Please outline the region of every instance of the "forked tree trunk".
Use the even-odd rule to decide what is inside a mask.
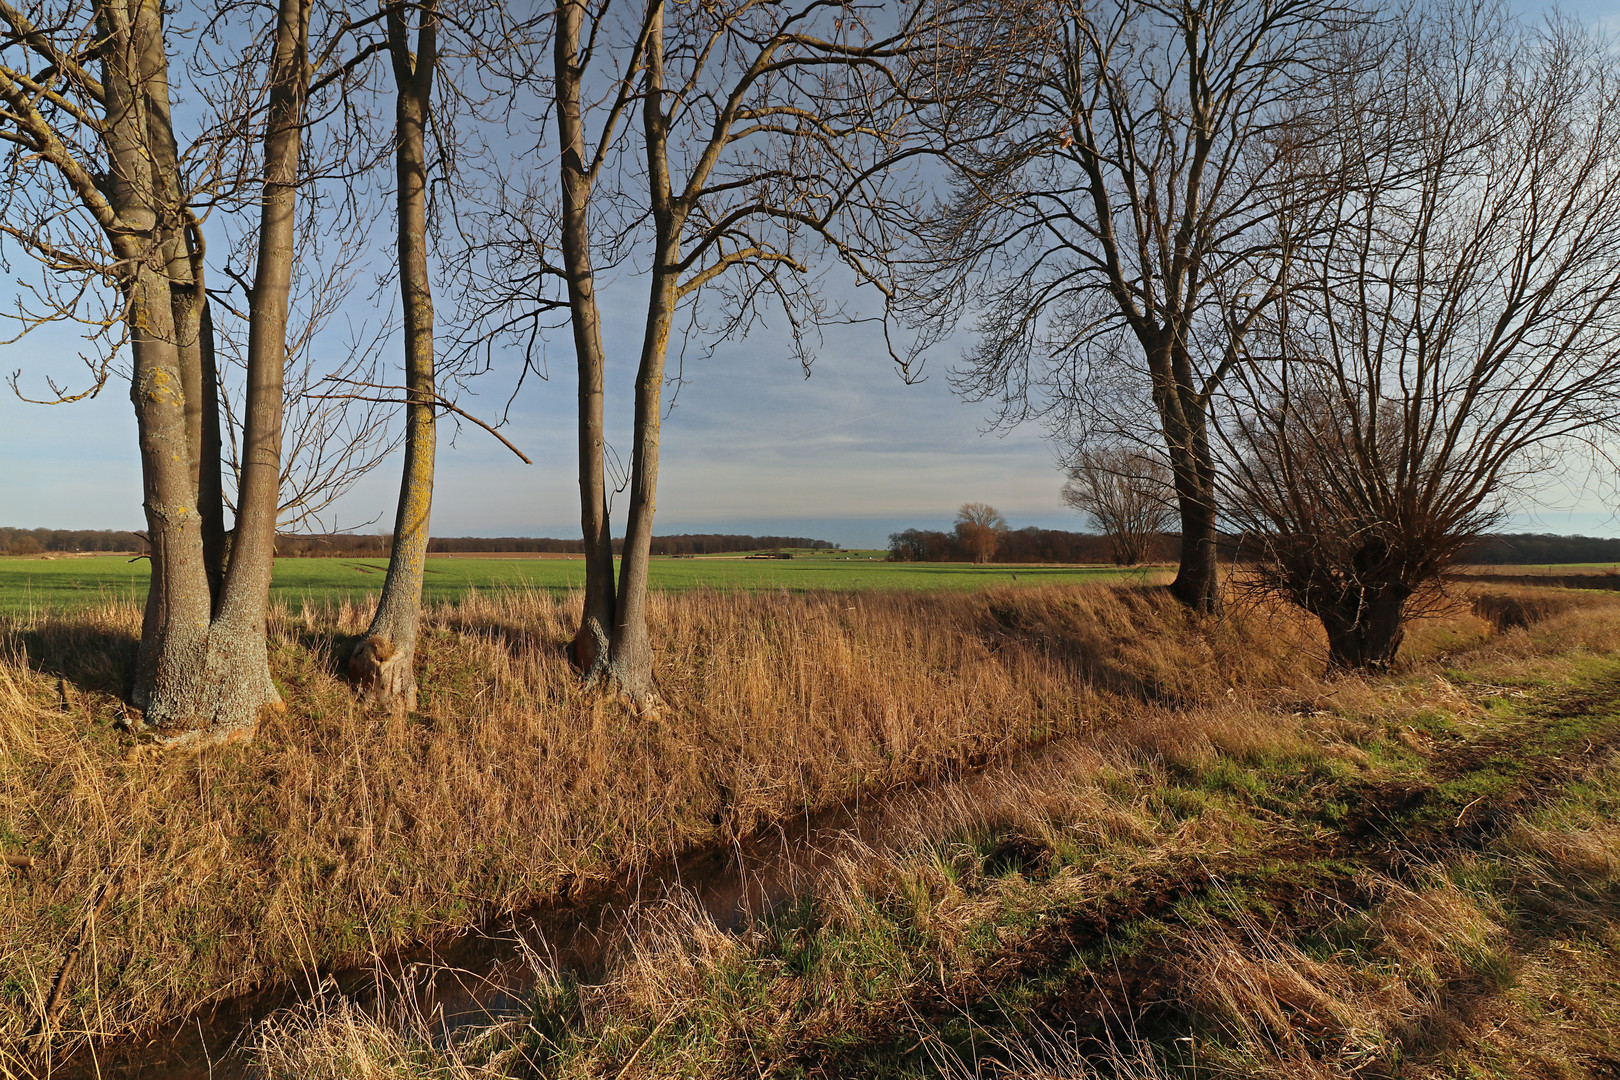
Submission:
[[[615,617],[615,577],[605,471],[604,396],[605,361],[590,246],[589,207],[594,176],[588,163],[581,105],[581,84],[585,73],[580,65],[581,32],[585,14],[585,0],[562,0],[558,6],[554,54],[555,89],[559,140],[562,207],[561,245],[569,295],[578,374],[579,483],[586,577],[583,611],[574,642],[575,659],[590,683],[606,672]]]
[[[174,742],[250,736],[264,707],[282,707],[268,668],[266,621],[278,504],[286,335],[307,67],[308,0],[281,0],[278,7],[264,152],[264,179],[254,287],[251,302],[242,468],[233,545],[212,620],[201,514],[197,508],[200,474],[192,467],[203,451],[191,438],[202,426],[188,423],[176,330],[167,282],[146,282],[157,276],[143,267],[133,288],[132,333],[152,339],[137,347],[136,409],[140,425],[153,549],[153,589],[158,601],[149,603],[146,630],[157,637],[144,643],[135,696],[149,723]]]
[[[404,467],[389,565],[379,603],[369,630],[350,658],[349,670],[364,695],[384,706],[416,709],[414,666],[433,486],[436,439],[435,400],[434,315],[426,252],[426,163],[425,128],[436,64],[435,4],[431,1],[424,6],[416,53],[411,55],[404,16],[398,4],[388,7],[388,35],[396,86],[396,164],[399,274],[404,313],[404,338],[407,399]]]

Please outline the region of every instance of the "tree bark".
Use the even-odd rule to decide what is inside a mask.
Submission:
[[[647,623],[648,577],[658,474],[663,372],[676,301],[673,269],[655,268],[646,330],[636,385],[635,423],[630,498],[619,576],[615,616],[610,652],[610,669],[615,684],[640,706],[652,701],[652,647]],[[667,254],[660,245],[660,256]]]
[[[366,636],[351,657],[348,670],[366,696],[381,705],[416,709],[414,665],[434,477],[436,440],[435,401],[434,310],[427,265],[425,129],[436,65],[436,14],[433,0],[424,5],[415,56],[409,49],[408,28],[399,4],[390,5],[387,14],[390,51],[396,85],[396,165],[399,275],[404,314],[403,327],[407,400],[405,457],[390,560],[378,607]]]
[[[558,8],[554,60],[562,203],[561,245],[567,282],[578,373],[579,482],[586,579],[583,609],[574,641],[575,660],[591,682],[606,670],[615,618],[615,578],[605,472],[604,393],[605,362],[590,243],[588,210],[594,179],[587,155],[581,104],[581,84],[584,72],[578,60],[585,9],[583,0],[561,0]]]
[[[1212,482],[1195,463],[1188,466],[1174,468],[1181,529],[1182,547],[1177,575],[1171,586],[1172,595],[1189,607],[1208,614],[1219,609],[1219,581],[1216,556],[1217,532]]]
[[[1334,606],[1323,607],[1318,613],[1328,637],[1330,666],[1346,670],[1387,671],[1392,667],[1404,636],[1406,594],[1404,590],[1354,588]]]
[[[1171,587],[1172,594],[1193,610],[1209,613],[1219,610],[1220,598],[1216,558],[1217,520],[1213,456],[1209,442],[1207,409],[1195,391],[1191,365],[1184,350],[1174,343],[1178,333],[1171,327],[1144,340],[1153,386],[1153,399],[1160,418],[1176,494],[1182,530],[1182,546],[1179,569]]]
[[[648,311],[636,383],[630,500],[620,568],[613,630],[610,646],[610,669],[615,685],[640,707],[652,704],[652,652],[647,617],[648,571],[658,476],[663,378],[669,338],[677,302],[679,247],[684,209],[673,199],[667,153],[667,120],[663,111],[663,0],[653,0],[646,56],[643,113],[649,191],[656,238]]]
[[[151,580],[145,611],[133,701],[154,722],[184,723],[192,712],[182,704],[191,699],[205,668],[211,613],[211,594],[202,555],[201,515],[197,512],[180,357],[175,344],[172,309],[167,278],[145,265],[137,270],[129,289],[131,343],[134,366],[131,394],[136,413],[142,466],[144,505],[151,548]]]
[[[132,403],[136,412],[152,570],[132,699],[141,709],[190,687],[204,666],[212,598],[202,558],[196,467],[201,419],[188,396],[188,384],[197,382],[180,345],[174,285],[168,274],[177,238],[179,181],[172,148],[165,149],[168,87],[162,21],[157,6],[106,3],[97,7],[109,170],[103,186],[118,223],[110,235],[116,250],[132,269],[123,283],[133,359]]]
[[[171,620],[145,700],[146,720],[176,742],[249,737],[263,707],[283,708],[268,668],[266,624],[279,495],[281,435],[287,324],[296,222],[296,194],[308,73],[307,47],[310,0],[279,0],[264,144],[264,171],[256,269],[251,299],[242,463],[236,526],[216,614],[198,643],[189,621],[177,627]],[[167,591],[183,587],[185,597],[208,596],[199,514],[191,512],[183,551],[165,551],[162,571]],[[180,459],[190,480],[192,453]],[[184,431],[183,403],[179,425]]]

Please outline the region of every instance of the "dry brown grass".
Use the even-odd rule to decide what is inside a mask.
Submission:
[[[335,673],[344,640],[363,630],[363,613],[349,607],[278,612],[271,627],[274,672],[292,709],[266,721],[252,744],[187,756],[137,749],[117,729],[139,616],[126,605],[59,619],[0,622],[0,849],[33,853],[37,867],[0,876],[0,1044],[10,1043],[36,1022],[71,940],[87,942],[58,1021],[64,1033],[107,1035],[142,1027],[266,982],[301,977],[434,935],[690,847],[746,832],[764,821],[902,783],[948,777],[1056,736],[1080,732],[1132,741],[1143,752],[1194,738],[1177,718],[1136,727],[1144,701],[1192,707],[1256,688],[1313,679],[1317,653],[1310,625],[1281,613],[1248,612],[1213,621],[1187,615],[1159,590],[1089,587],[964,594],[661,595],[653,603],[663,710],[648,718],[580,689],[562,654],[575,603],[537,594],[484,595],[428,613],[421,650],[421,712],[405,721],[365,710]],[[110,903],[92,918],[92,898],[110,878]]]
[[[695,845],[730,841],[768,821],[916,781],[928,789],[891,802],[882,828],[845,852],[827,907],[833,920],[869,918],[871,902],[904,904],[932,924],[942,969],[985,906],[1021,903],[1009,892],[972,889],[947,855],[895,871],[894,853],[940,837],[1012,830],[1046,847],[1098,853],[1097,873],[1066,878],[1076,897],[1111,885],[1111,851],[1138,870],[1180,855],[1229,847],[1246,828],[1214,807],[1169,829],[1148,794],[1171,771],[1308,754],[1358,763],[1358,740],[1383,720],[1462,699],[1452,685],[1422,671],[1394,684],[1325,678],[1317,628],[1294,612],[1248,606],[1217,620],[1189,615],[1158,590],[1095,586],[963,594],[663,594],[653,600],[662,710],[645,718],[580,687],[563,654],[576,602],[537,594],[482,595],[427,613],[420,650],[420,712],[406,720],[366,710],[336,674],[345,641],[364,630],[364,613],[351,607],[277,612],[272,624],[273,668],[291,708],[247,744],[184,757],[139,749],[115,729],[139,620],[135,609],[113,606],[66,619],[0,622],[0,850],[34,853],[37,868],[0,877],[0,1047],[35,1023],[72,940],[87,942],[59,1019],[59,1044],[141,1028],[269,981],[301,980],[565,891],[577,892]],[[1614,625],[1572,609],[1542,624],[1501,631],[1466,602],[1408,637],[1418,660],[1471,650],[1504,671],[1546,652],[1543,634],[1588,635],[1594,647],[1617,643]],[[674,967],[658,942],[710,940],[669,912],[668,934],[653,927],[597,995],[602,1015],[662,1016],[711,969]],[[273,1046],[340,1059],[339,1045],[452,1077],[474,1067],[371,1031],[360,1016],[318,1014]],[[1060,736],[1071,736],[1033,759],[997,764]],[[92,919],[93,896],[110,878],[112,901]],[[314,1075],[287,1058],[277,1075]]]
[[[1620,620],[1614,603],[1547,605],[1543,619],[1501,629],[1465,595],[1447,619],[1418,627],[1413,643],[1428,659],[1397,679],[1323,679],[1307,628],[1265,612],[1240,612],[1226,623],[1159,622],[1139,594],[1118,594],[1069,617],[1051,614],[1058,595],[1012,610],[988,599],[973,627],[1012,649],[1036,641],[1088,704],[1082,736],[883,800],[864,815],[862,831],[827,844],[800,912],[758,920],[731,934],[679,895],[636,909],[609,950],[604,977],[582,987],[560,978],[540,990],[537,1015],[565,1021],[547,1076],[590,1078],[777,1074],[802,1047],[839,1043],[875,1020],[879,1044],[895,1014],[907,1045],[938,1048],[933,1064],[942,1075],[1009,1078],[1218,1076],[1278,1078],[1485,1075],[1578,1076],[1593,1054],[1614,1053],[1617,928],[1619,758],[1585,779],[1588,794],[1516,823],[1492,848],[1442,864],[1407,863],[1401,875],[1362,870],[1349,905],[1334,895],[1279,921],[1253,883],[1229,895],[1218,877],[1206,897],[1155,914],[1081,969],[1101,985],[1135,954],[1149,983],[1140,999],[1115,997],[1114,1044],[1039,1020],[979,1033],[996,1051],[970,1068],[938,1036],[930,1005],[994,992],[1010,961],[1035,950],[1045,923],[1203,868],[1315,852],[1316,822],[1278,810],[1331,778],[1387,777],[1389,754],[1428,759],[1432,718],[1484,739],[1517,729],[1492,701],[1547,691],[1620,644]],[[457,1049],[436,1057],[365,1018],[342,1010],[305,1028],[283,1029],[259,1051],[273,1076],[299,1076],[299,1054],[350,1059],[374,1041],[401,1076],[458,1075],[487,1061]],[[1168,1004],[1196,1021],[1186,1040],[1135,1032],[1133,1006]],[[998,852],[1033,851],[1044,861],[1007,874]],[[1239,669],[1187,673],[1163,657]],[[1281,871],[1282,895],[1316,879]],[[1106,643],[1078,664],[1075,640]],[[530,1032],[525,1047],[543,1051],[547,1039]]]

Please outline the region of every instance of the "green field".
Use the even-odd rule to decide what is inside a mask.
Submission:
[[[973,589],[1014,584],[1019,586],[1104,580],[1144,580],[1152,569],[1120,570],[1112,567],[1014,566],[947,564],[896,564],[882,561],[880,552],[795,557],[790,560],[750,560],[733,557],[655,558],[650,569],[653,588],[672,590],[703,588],[757,590]],[[138,602],[144,599],[150,564],[123,556],[0,557],[0,613],[66,609],[104,600]],[[428,559],[424,588],[427,602],[456,601],[470,589],[534,588],[560,592],[583,587],[584,563],[578,559],[497,558],[438,556]],[[277,560],[272,586],[272,598],[290,603],[362,598],[380,591],[386,567],[384,559],[293,558]]]

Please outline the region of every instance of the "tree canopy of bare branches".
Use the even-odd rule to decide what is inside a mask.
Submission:
[[[1335,665],[1378,668],[1393,662],[1407,618],[1434,596],[1440,575],[1467,541],[1498,519],[1507,496],[1527,493],[1537,473],[1579,447],[1603,453],[1620,417],[1620,72],[1603,45],[1565,22],[1526,29],[1494,2],[1459,0],[1418,8],[1366,37],[1358,51],[1379,58],[1372,66],[1346,65],[1323,83],[1323,135],[1298,181],[1312,192],[1311,212],[1278,215],[1276,231],[1286,258],[1271,262],[1276,303],[1254,327],[1228,398],[1226,500],[1257,557],[1258,580],[1321,618]]]
[[[885,289],[883,215],[907,204],[888,187],[891,164],[912,152],[896,63],[913,38],[908,24],[877,28],[868,19],[875,11],[845,0],[726,0],[698,5],[652,0],[568,1],[511,33],[550,48],[551,63],[515,63],[518,107],[527,93],[557,136],[555,173],[543,144],[488,206],[462,278],[474,283],[476,340],[505,332],[535,347],[565,322],[571,330],[578,372],[581,517],[586,544],[587,584],[575,655],[590,680],[605,676],[638,701],[651,691],[651,647],[646,624],[647,563],[655,503],[667,360],[672,337],[699,345],[744,334],[769,310],[785,319],[800,360],[808,366],[820,323],[838,316],[817,286],[819,260],[842,261],[860,281]],[[605,420],[607,358],[599,306],[603,271],[612,268],[644,291],[642,336],[636,368],[623,557],[615,577],[612,552]]]
[[[1130,447],[1088,448],[1081,449],[1067,465],[1068,477],[1061,492],[1064,503],[1090,518],[1109,539],[1116,564],[1130,567],[1147,561],[1164,535],[1173,528],[1175,517],[1171,474],[1161,461]]]
[[[955,387],[972,399],[996,401],[1003,424],[1041,415],[1070,443],[1154,439],[1172,469],[1183,538],[1182,564],[1172,589],[1184,602],[1202,609],[1216,606],[1216,481],[1209,425],[1212,398],[1236,359],[1232,342],[1249,320],[1230,306],[1240,296],[1256,311],[1269,301],[1265,284],[1248,288],[1255,249],[1274,240],[1263,224],[1278,211],[1277,162],[1291,152],[1296,117],[1330,41],[1350,12],[1335,0],[1016,0],[942,0],[953,13],[933,59],[932,126],[953,160],[953,194],[935,226],[922,235],[924,256],[908,302],[928,344],[970,319],[978,340],[955,375]]]
[[[994,557],[1002,535],[1006,532],[1008,525],[1000,512],[988,504],[970,502],[962,505],[958,511],[954,528],[964,547],[970,552],[975,563],[987,563]]]

